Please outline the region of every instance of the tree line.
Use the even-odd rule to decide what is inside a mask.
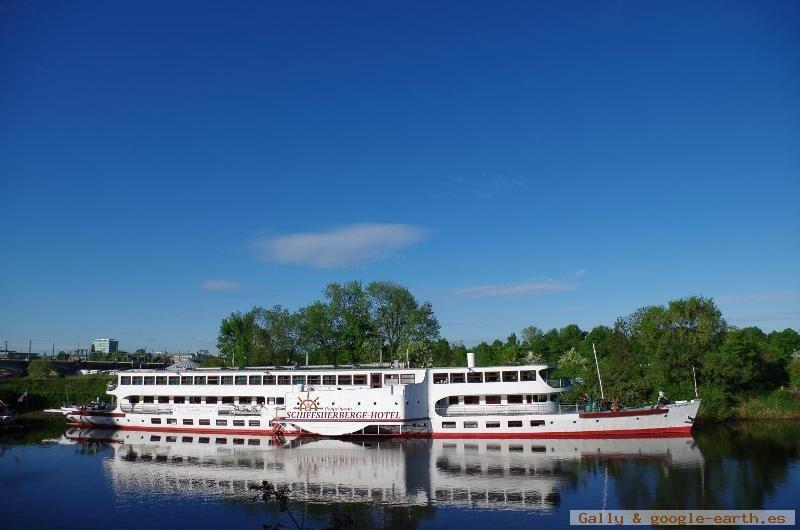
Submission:
[[[601,395],[592,347],[596,348],[605,396],[632,405],[653,400],[659,389],[674,399],[693,398],[696,379],[707,414],[722,417],[740,400],[774,391],[782,387],[800,387],[800,334],[791,328],[767,334],[757,327],[736,328],[728,324],[713,299],[694,296],[642,308],[618,318],[612,327],[600,325],[587,331],[574,324],[546,331],[532,325],[505,338],[470,346],[441,339],[439,323],[429,302],[419,302],[404,285],[378,280],[365,286],[359,281],[328,284],[321,299],[293,312],[279,305],[269,308],[255,307],[248,311],[231,313],[221,324],[218,338],[219,364],[245,366],[323,364],[329,365],[406,362],[418,367],[464,365],[467,351],[474,351],[479,366],[547,363],[554,366],[554,376],[573,377],[583,382],[574,392]]]

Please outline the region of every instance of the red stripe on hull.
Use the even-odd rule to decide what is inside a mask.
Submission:
[[[180,434],[184,433],[203,434],[238,435],[265,436],[273,436],[280,435],[286,437],[291,437],[300,435],[300,433],[286,432],[277,432],[271,429],[253,429],[249,430],[245,429],[222,429],[196,428],[182,428],[178,427],[168,428],[161,427],[157,425],[113,425],[95,424],[80,422],[73,424],[78,426],[98,430],[120,430],[143,431]]]
[[[472,438],[495,439],[538,439],[559,438],[566,439],[589,438],[629,438],[652,437],[685,437],[691,435],[692,425],[687,426],[659,428],[581,431],[541,432],[542,433],[525,432],[521,433],[515,432],[498,433],[490,432],[462,433],[452,433],[438,432],[432,433],[431,437],[439,439],[459,439]]]

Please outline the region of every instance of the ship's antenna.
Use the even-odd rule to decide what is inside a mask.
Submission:
[[[595,345],[593,342],[592,345],[595,360],[596,364],[597,373],[600,387],[601,395],[601,399],[604,399],[604,395],[601,376],[600,374],[598,358],[597,355]]]
[[[697,386],[696,376],[695,369],[694,365],[692,365],[692,369],[694,385],[695,395],[696,398],[699,398]]]

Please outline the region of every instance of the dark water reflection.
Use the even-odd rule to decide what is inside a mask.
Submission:
[[[279,440],[267,437],[184,435],[161,432],[74,430],[41,441],[5,439],[0,457],[0,508],[6,528],[51,528],[78,514],[84,528],[130,528],[155,527],[198,528],[235,525],[240,528],[261,528],[263,524],[294,528],[290,515],[309,528],[475,528],[498,524],[506,528],[568,527],[569,509],[797,508],[800,485],[800,428],[796,424],[760,425],[702,430],[693,438],[585,440],[412,440],[401,441]],[[288,491],[288,513],[272,498],[265,503],[252,488],[266,482]]]

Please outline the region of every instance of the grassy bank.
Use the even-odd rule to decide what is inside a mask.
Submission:
[[[17,411],[30,411],[58,407],[67,400],[67,393],[72,403],[84,403],[99,397],[105,397],[107,384],[113,376],[69,376],[67,377],[29,377],[10,379],[0,381],[0,399],[9,404]],[[18,403],[18,399],[27,391],[27,398],[24,403]]]
[[[735,409],[735,417],[738,419],[755,420],[766,419],[800,419],[800,396],[797,391],[783,389],[779,389],[768,394],[745,400]]]

